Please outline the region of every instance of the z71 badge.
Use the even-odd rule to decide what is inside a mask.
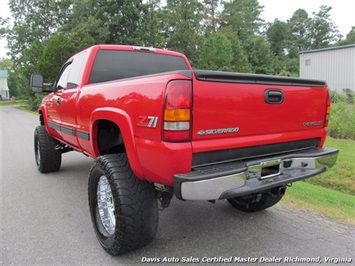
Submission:
[[[158,120],[158,117],[154,116],[139,116],[139,122],[137,124],[138,128],[139,127],[156,128]]]

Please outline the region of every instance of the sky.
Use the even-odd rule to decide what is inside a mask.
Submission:
[[[259,0],[260,5],[264,5],[264,11],[260,16],[267,22],[273,22],[275,18],[286,22],[287,19],[291,18],[293,14],[296,10],[301,8],[307,11],[308,15],[312,18],[312,12],[318,12],[321,5],[324,5],[332,7],[332,10],[330,11],[331,19],[338,27],[339,32],[345,37],[350,31],[352,26],[355,26],[355,0]]]
[[[330,13],[332,21],[337,25],[340,33],[345,37],[350,31],[352,26],[355,26],[355,0],[259,0],[259,4],[264,6],[264,10],[260,17],[267,22],[273,22],[275,18],[286,22],[287,19],[291,18],[293,13],[300,8],[304,9],[308,12],[309,16],[312,16],[312,12],[318,12],[321,5],[331,6],[333,8]],[[8,17],[11,15],[8,7],[8,0],[0,0],[0,17]],[[0,39],[0,58],[6,56],[7,49],[6,48],[7,43],[5,39]]]

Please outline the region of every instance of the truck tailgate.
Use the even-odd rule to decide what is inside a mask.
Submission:
[[[327,89],[325,81],[310,80],[295,78],[248,74],[231,73],[208,71],[194,71],[195,75],[193,82],[193,101],[194,109],[193,118],[192,141],[196,143],[200,140],[212,140],[258,136],[266,136],[272,134],[281,134],[314,130],[323,130],[326,111]]]

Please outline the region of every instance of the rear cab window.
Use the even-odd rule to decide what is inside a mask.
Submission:
[[[106,50],[99,50],[96,56],[90,76],[89,81],[91,83],[97,83],[140,76],[155,74],[165,72],[180,70],[187,70],[189,69],[183,57],[154,53],[130,51]]]

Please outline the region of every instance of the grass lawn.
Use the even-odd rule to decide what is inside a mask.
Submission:
[[[306,209],[318,214],[324,215],[350,224],[355,225],[355,141],[351,140],[343,140],[330,138],[328,137],[324,147],[334,147],[339,149],[339,153],[337,162],[335,166],[324,173],[318,176],[306,180],[308,181],[295,182],[292,187],[288,188],[285,196],[281,204],[287,204],[302,209]]]
[[[295,182],[292,187],[288,188],[286,194],[281,202],[281,203],[295,207],[299,209],[308,210],[316,214],[324,215],[337,220],[350,224],[355,225],[355,197],[351,195],[314,185],[304,182]]]
[[[0,100],[0,106],[16,106],[20,105],[27,104],[27,101],[25,100],[17,100],[14,102],[10,100]]]
[[[0,101],[0,107],[5,106],[11,106],[15,107],[20,110],[34,114],[37,114],[38,116],[38,112],[36,111],[31,111],[28,105],[28,101],[26,100],[17,100],[14,102],[10,100],[2,100],[4,101]]]
[[[339,152],[338,159],[334,167],[333,167],[324,173],[318,176],[310,178],[306,182],[324,187],[333,189],[342,192],[355,196],[355,141],[349,140],[336,139],[328,137],[324,146],[338,148]]]

